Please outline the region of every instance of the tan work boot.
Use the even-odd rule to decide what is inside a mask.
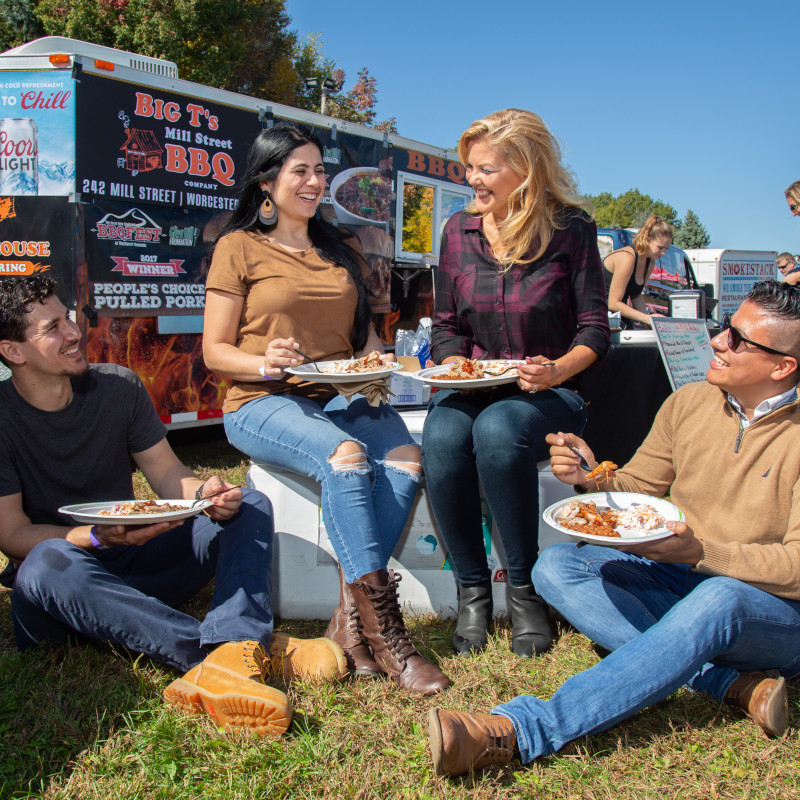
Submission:
[[[292,706],[283,692],[263,684],[263,675],[265,655],[262,645],[256,641],[229,642],[219,646],[202,662],[190,670],[181,678],[174,680],[163,692],[166,701],[190,713],[207,713],[221,728],[248,729],[260,735],[278,737],[288,729],[292,715]]]
[[[317,680],[337,680],[347,675],[348,671],[345,654],[339,645],[327,638],[303,639],[295,638],[286,633],[274,632],[269,645],[269,656],[267,664],[268,673],[274,675],[283,675],[286,679]]]
[[[769,735],[781,738],[788,726],[788,697],[784,677],[772,678],[762,671],[746,671],[741,673],[725,694],[726,702],[740,708]]]
[[[507,764],[513,757],[516,744],[516,735],[511,721],[504,716],[491,714],[462,712],[433,708],[429,711],[429,725],[430,745],[436,774],[454,777],[490,766]]]

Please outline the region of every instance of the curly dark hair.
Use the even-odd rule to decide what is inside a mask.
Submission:
[[[310,130],[302,126],[285,123],[262,131],[253,143],[248,153],[245,171],[242,180],[242,188],[236,208],[218,236],[217,241],[223,236],[234,231],[241,230],[266,232],[268,228],[261,223],[257,212],[265,196],[259,184],[263,181],[275,179],[289,156],[296,148],[312,143],[323,154],[322,142]],[[363,274],[363,258],[358,251],[348,244],[343,234],[335,227],[317,215],[309,221],[308,230],[310,240],[317,253],[324,259],[347,270],[357,289],[358,297],[353,324],[352,344],[354,351],[358,352],[364,348],[368,337],[370,324],[372,320],[369,293]],[[208,256],[212,256],[216,241]]]
[[[0,280],[0,340],[8,340],[18,342],[24,341],[27,324],[26,317],[30,313],[32,304],[36,302],[43,303],[57,291],[57,281],[52,277],[43,273],[39,273],[30,276],[18,277],[5,277]]]

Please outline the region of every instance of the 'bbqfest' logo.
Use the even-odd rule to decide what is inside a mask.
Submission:
[[[122,215],[108,213],[97,223],[96,228],[92,229],[99,241],[114,241],[119,244],[132,244],[138,246],[144,246],[148,243],[158,243],[163,233],[162,228],[158,225],[147,215],[138,208],[133,208]]]

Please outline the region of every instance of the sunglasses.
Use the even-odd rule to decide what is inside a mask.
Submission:
[[[728,330],[728,347],[732,352],[737,352],[742,342],[743,342],[769,353],[794,358],[792,355],[764,345],[751,340],[743,336],[739,330],[731,324],[731,314],[727,312],[723,315],[722,326],[722,331]]]
[[[789,206],[790,210],[792,213],[796,213],[800,207],[796,204],[791,204],[790,202]]]

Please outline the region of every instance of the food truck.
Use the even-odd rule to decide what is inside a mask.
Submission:
[[[145,384],[161,418],[170,428],[219,422],[228,381],[204,368],[201,344],[207,252],[235,206],[248,148],[262,129],[287,121],[309,126],[322,142],[329,186],[319,211],[325,219],[357,235],[368,262],[376,325],[384,342],[392,344],[397,327],[412,328],[433,310],[432,266],[437,260],[441,229],[451,214],[464,207],[472,195],[456,153],[357,124],[182,80],[174,63],[62,37],[44,37],[0,54],[0,275],[26,275],[46,270],[58,278],[62,300],[83,330],[89,361],[118,363],[134,370]]]
[[[725,249],[690,249],[686,251],[699,282],[713,285],[715,295],[720,299],[717,315],[720,319],[724,313],[734,313],[746,297],[751,288],[756,282],[775,279],[778,273],[776,265],[777,251],[749,251]]]

